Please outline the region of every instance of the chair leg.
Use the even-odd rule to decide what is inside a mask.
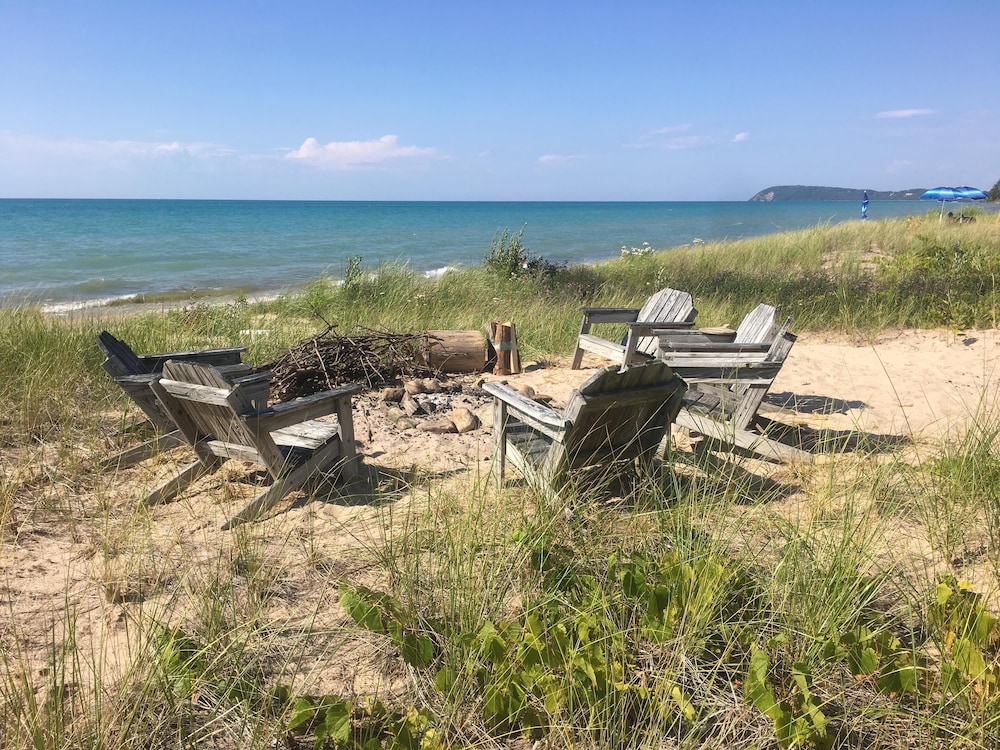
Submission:
[[[279,502],[283,497],[291,492],[300,489],[308,475],[304,467],[299,467],[287,474],[279,477],[266,489],[256,496],[252,501],[222,524],[221,529],[228,530],[235,526],[258,518]]]
[[[217,459],[213,461],[199,461],[187,466],[172,478],[160,486],[140,501],[140,506],[147,506],[165,502],[172,499],[198,479],[203,476],[215,470],[221,461]]]
[[[127,449],[113,456],[105,458],[98,462],[98,469],[103,470],[113,468],[123,469],[131,467],[151,457],[159,452],[169,450],[185,444],[184,438],[178,429],[163,435],[159,435],[141,444]]]

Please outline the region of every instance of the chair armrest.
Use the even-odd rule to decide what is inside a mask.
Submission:
[[[484,390],[507,405],[510,410],[527,417],[531,420],[555,430],[564,430],[572,423],[554,410],[527,397],[504,383],[489,382],[482,385]]]
[[[245,346],[238,347],[220,348],[174,352],[166,352],[138,355],[138,359],[153,372],[161,371],[164,363],[170,359],[187,362],[220,366],[241,364],[241,354],[247,350]]]
[[[666,340],[660,340],[660,350],[666,353],[675,353],[682,354],[687,352],[694,353],[720,353],[724,354],[743,353],[766,353],[770,350],[771,344],[764,344],[717,342],[712,341],[706,342],[701,341],[693,342]]]
[[[623,307],[615,308],[580,307],[585,321],[591,324],[612,323],[627,323],[636,321],[640,310],[639,308],[625,308]]]
[[[254,374],[232,378],[233,385],[237,385],[252,386],[265,381],[269,383],[273,377],[273,372],[269,371],[264,371]],[[225,374],[227,374],[225,370],[221,370],[221,368],[217,368]]]
[[[146,373],[148,374],[126,375],[112,375],[112,380],[123,387],[129,385],[148,385],[161,377],[161,373]]]
[[[642,336],[646,336],[664,334],[668,332],[687,332],[693,327],[693,322],[661,321],[657,322],[647,321],[641,322],[632,322],[628,323],[629,330],[635,335]]]
[[[243,414],[242,417],[249,427],[269,432],[323,416],[327,416],[335,412],[341,402],[364,390],[363,385],[351,383],[337,388]]]

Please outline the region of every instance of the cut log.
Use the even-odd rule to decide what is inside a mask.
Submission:
[[[496,353],[496,361],[492,372],[496,375],[520,374],[521,370],[521,365],[515,326],[512,320],[504,323],[494,322],[489,324],[488,329],[490,342]]]
[[[486,348],[483,336],[479,331],[428,331],[423,333],[419,356],[425,366],[442,372],[459,373],[481,372],[486,366]]]

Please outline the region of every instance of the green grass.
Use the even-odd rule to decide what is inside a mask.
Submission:
[[[13,748],[418,747],[758,747],[995,747],[1000,741],[1000,623],[996,620],[1000,564],[1000,419],[987,392],[963,436],[916,456],[844,454],[786,476],[801,489],[788,498],[737,467],[723,472],[679,451],[628,498],[614,504],[583,494],[556,508],[520,483],[500,489],[478,473],[450,480],[412,473],[405,485],[376,491],[364,506],[313,503],[298,513],[223,533],[213,528],[214,509],[181,500],[162,509],[137,509],[128,486],[153,481],[149,468],[99,474],[92,464],[140,420],[101,370],[94,336],[105,326],[143,352],[248,343],[247,360],[261,364],[331,322],[339,331],[477,329],[490,320],[516,320],[524,358],[567,358],[575,342],[581,305],[636,305],[667,284],[693,292],[702,325],[733,323],[762,300],[795,316],[795,330],[823,330],[863,337],[896,326],[962,328],[995,325],[1000,227],[989,220],[958,226],[920,219],[843,224],[728,243],[625,256],[610,263],[508,275],[477,267],[427,279],[404,266],[366,267],[359,258],[343,281],[318,279],[300,294],[265,303],[192,304],[164,313],[54,321],[29,308],[0,310],[0,542],[6,603],[0,618],[0,745]],[[66,569],[61,613],[29,617],[36,549]],[[218,504],[232,501],[226,479],[209,492]]]

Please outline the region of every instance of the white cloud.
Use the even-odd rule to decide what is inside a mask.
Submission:
[[[584,157],[577,155],[544,154],[538,158],[538,164],[541,166],[557,166],[581,159]]]
[[[738,132],[732,139],[732,143],[739,143],[748,141],[751,135],[747,132]]]
[[[937,114],[935,110],[929,109],[902,109],[900,110],[894,110],[880,111],[875,115],[876,119],[902,119],[914,117],[925,116]]]
[[[324,167],[339,169],[382,162],[391,159],[430,156],[436,155],[436,149],[399,145],[396,135],[386,135],[376,140],[333,142],[321,144],[313,137],[307,138],[299,148],[285,154],[286,159],[300,160]]]
[[[701,147],[715,142],[717,140],[714,136],[692,133],[693,125],[688,124],[664,127],[651,130],[639,136],[636,142],[629,146],[633,148],[657,148],[669,150],[683,150]]]
[[[0,130],[0,152],[10,151],[25,159],[32,156],[99,161],[120,161],[124,159],[167,158],[183,157],[200,159],[217,158],[235,155],[235,151],[221,145],[208,143],[153,142],[126,140],[90,140],[75,138],[52,139]]]

